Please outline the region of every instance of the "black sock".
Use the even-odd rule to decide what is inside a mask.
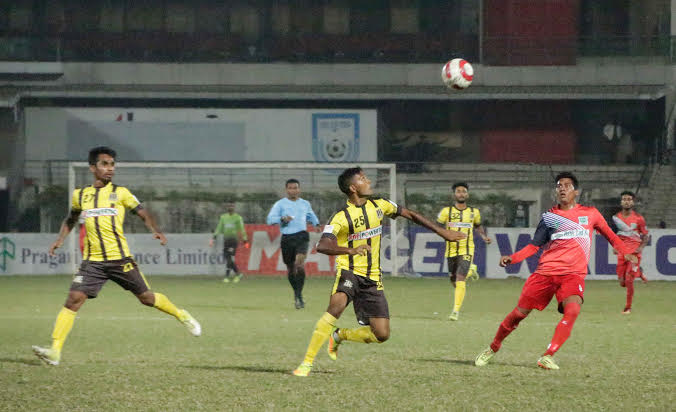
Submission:
[[[298,295],[302,300],[302,293],[304,285],[305,278],[306,276],[305,271],[303,267],[299,267],[301,268],[297,268],[296,275],[297,273],[297,281]]]
[[[234,260],[234,256],[232,255],[228,255],[226,259],[226,263],[228,268],[232,270],[235,275],[239,273],[239,272]]]
[[[294,292],[294,298],[298,298],[299,297],[297,283],[296,275],[293,270],[289,270],[288,273],[288,279]]]

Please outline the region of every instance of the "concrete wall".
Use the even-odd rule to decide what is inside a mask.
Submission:
[[[165,85],[178,86],[201,85],[210,86],[227,85],[362,86],[395,85],[400,86],[439,86],[441,63],[436,64],[296,64],[282,63],[260,64],[171,64],[149,63],[63,63],[63,77],[53,81],[5,81],[0,84],[56,86],[61,85]],[[544,85],[555,86],[578,85],[659,85],[673,83],[673,67],[660,58],[648,59],[581,59],[576,66],[532,66],[498,67],[475,65],[475,86],[531,86]]]

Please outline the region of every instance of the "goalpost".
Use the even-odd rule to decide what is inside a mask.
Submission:
[[[240,206],[245,223],[264,223],[267,213],[274,202],[285,196],[284,183],[292,177],[301,181],[301,196],[309,201],[322,224],[345,204],[345,195],[337,188],[337,176],[346,168],[360,166],[370,178],[375,192],[397,202],[396,165],[392,163],[266,162],[121,162],[116,165],[114,183],[127,187],[160,218],[162,230],[168,233],[209,233],[213,231],[212,223],[208,217],[222,213],[223,201],[236,201]],[[87,162],[68,162],[68,194],[70,207],[74,188],[91,185],[91,173]],[[399,263],[397,251],[397,223],[394,218],[390,223],[389,249],[392,269],[391,274],[396,276]],[[137,219],[125,219],[125,233],[145,232],[145,226]],[[70,253],[79,253],[75,232],[68,238]],[[72,259],[74,272],[76,260]],[[385,252],[384,246],[380,254]]]

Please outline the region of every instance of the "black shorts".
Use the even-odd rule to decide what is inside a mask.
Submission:
[[[239,242],[236,238],[227,238],[225,239],[224,240],[223,247],[223,251],[224,255],[235,255],[237,247]]]
[[[462,275],[466,276],[469,272],[470,266],[472,262],[473,256],[471,255],[458,255],[451,257],[447,257],[449,275]]]
[[[81,264],[79,270],[74,278],[70,288],[71,291],[80,291],[84,293],[91,299],[96,297],[106,281],[110,279],[125,289],[130,291],[136,295],[146,292],[150,287],[132,257],[127,257],[123,259],[100,262],[84,260]]]
[[[348,304],[352,301],[356,317],[359,324],[364,325],[369,325],[369,318],[389,318],[389,312],[388,303],[381,287],[379,290],[379,283],[365,276],[359,276],[348,270],[340,269],[337,274],[332,293],[342,292],[346,294],[348,298]]]
[[[286,235],[282,235],[281,242],[281,246],[283,261],[287,266],[294,264],[297,254],[307,254],[309,243],[309,235],[307,231],[302,231],[292,234]]]

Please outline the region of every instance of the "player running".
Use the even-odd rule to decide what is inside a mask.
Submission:
[[[248,245],[248,240],[242,217],[235,212],[235,203],[226,203],[226,212],[220,216],[219,221],[210,241],[208,246],[213,247],[218,235],[223,235],[223,253],[226,263],[226,273],[222,283],[230,283],[228,282],[238,283],[243,276],[239,271],[235,262],[236,252],[239,242],[243,242],[246,248]]]
[[[453,309],[448,319],[457,322],[466,291],[466,279],[473,275],[477,277],[476,266],[472,262],[475,248],[474,241],[474,230],[475,228],[485,243],[490,244],[491,240],[486,234],[484,228],[481,224],[481,217],[479,209],[466,205],[469,198],[469,187],[467,183],[459,182],[452,185],[455,201],[453,206],[443,208],[438,215],[437,221],[450,229],[460,231],[468,236],[464,239],[452,242],[446,242],[446,254],[450,279],[455,291]]]
[[[555,179],[558,205],[543,214],[531,243],[510,256],[502,256],[500,266],[519,263],[537,252],[541,246],[544,250],[535,271],[525,283],[516,307],[501,323],[493,341],[488,348],[479,354],[475,360],[475,366],[484,366],[492,359],[501,346],[503,341],[533,309],[543,310],[555,294],[559,304],[557,309],[564,315],[556,328],[552,339],[545,352],[537,361],[538,366],[545,369],[559,369],[553,357],[570,335],[575,321],[582,307],[585,281],[589,261],[592,233],[597,229],[629,262],[637,263],[637,258],[612,231],[596,208],[578,205],[575,200],[579,194],[578,179],[571,172],[561,172]]]
[[[81,213],[84,215],[87,233],[82,264],[72,282],[66,302],[57,317],[52,335],[52,344],[50,348],[32,346],[35,355],[47,364],[55,366],[60,363],[61,351],[67,337],[73,325],[77,312],[87,299],[95,298],[107,280],[111,280],[133,293],[142,304],[153,307],[175,317],[195,336],[201,336],[201,326],[187,311],[179,309],[163,294],[151,291],[148,283],[133,258],[123,232],[123,225],[126,209],[140,217],[162,246],[167,243],[167,239],[157,226],[153,218],[143,207],[138,200],[127,188],[115,185],[111,181],[115,171],[115,162],[116,152],[108,147],[97,147],[89,151],[89,167],[94,179],[92,186],[74,190],[72,197],[72,208],[69,215],[63,222],[57,240],[50,246],[49,253],[54,256],[54,251],[62,245],[67,235],[71,232]]]
[[[640,267],[641,253],[650,240],[650,236],[643,217],[634,211],[635,194],[630,191],[625,191],[621,193],[621,211],[613,216],[613,221],[617,229],[617,234],[624,244],[631,252],[637,256],[638,263],[631,263],[626,260],[622,254],[618,254],[618,261],[616,267],[616,272],[621,286],[626,288],[626,304],[622,314],[631,314],[632,303],[634,292],[634,279],[640,277],[644,282],[648,282]],[[612,251],[617,254],[617,250]]]
[[[312,369],[314,358],[325,341],[329,338],[328,355],[333,360],[337,359],[338,346],[343,340],[364,343],[383,343],[390,337],[389,313],[388,304],[384,294],[380,264],[380,248],[382,232],[382,222],[385,216],[392,218],[401,216],[429,229],[448,241],[464,239],[466,234],[441,228],[414,211],[401,207],[386,199],[369,197],[373,194],[370,181],[360,167],[346,169],[338,178],[339,189],[349,197],[346,206],[333,215],[324,229],[323,234],[317,246],[317,251],[329,255],[336,255],[337,274],[327,310],[316,323],[304,360],[292,373],[297,376],[308,376]],[[353,302],[355,314],[361,327],[352,329],[342,328],[336,330],[335,323],[350,302]]]

